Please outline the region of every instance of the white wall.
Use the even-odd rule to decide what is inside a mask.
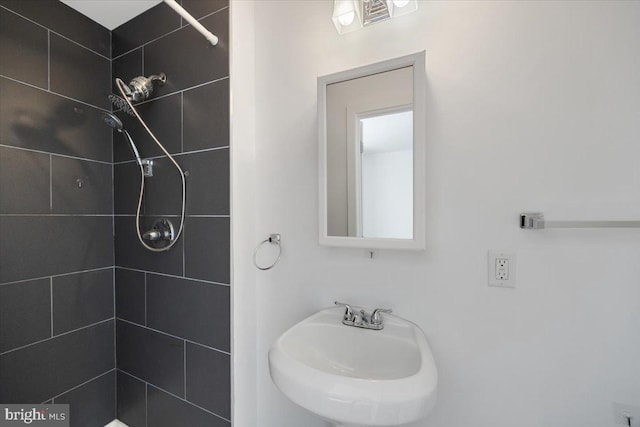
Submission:
[[[231,149],[230,153],[231,169],[231,208],[232,264],[231,275],[232,319],[232,419],[234,426],[257,426],[257,420],[257,394],[256,383],[257,369],[255,332],[256,328],[256,271],[253,267],[252,258],[256,233],[255,200],[256,183],[255,134],[255,110],[254,106],[255,86],[255,36],[253,30],[254,10],[252,2],[232,2],[230,12],[230,51]]]
[[[236,407],[236,411],[256,411],[258,427],[316,427],[325,425],[285,399],[270,382],[266,352],[274,339],[293,324],[336,299],[372,306],[390,306],[400,315],[417,322],[426,332],[440,371],[439,398],[432,416],[418,425],[422,427],[594,427],[613,426],[612,401],[639,404],[640,395],[640,230],[565,230],[521,231],[516,224],[518,212],[540,210],[553,219],[606,218],[640,218],[640,2],[491,2],[487,1],[421,2],[417,13],[339,37],[331,24],[332,1],[256,1],[255,6],[255,210],[252,219],[235,217],[255,224],[254,244],[270,232],[282,232],[284,255],[276,269],[255,276],[256,331],[236,329],[235,335],[256,333],[257,407]],[[427,250],[423,252],[378,252],[372,261],[365,251],[317,246],[316,76],[422,50],[427,50],[428,85],[427,116]],[[517,289],[488,288],[486,251],[490,249],[510,250],[518,254]],[[244,112],[234,107],[234,123]]]

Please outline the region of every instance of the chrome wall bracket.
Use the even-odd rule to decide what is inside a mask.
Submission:
[[[144,177],[153,177],[153,160],[143,159],[145,160],[141,160],[141,165],[142,163],[144,173]]]
[[[520,215],[520,229],[544,229],[544,215],[541,213],[524,213]]]

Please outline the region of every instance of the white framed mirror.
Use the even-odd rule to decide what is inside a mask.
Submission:
[[[425,51],[325,76],[318,77],[319,175],[319,241],[321,245],[377,249],[424,249],[425,239],[425,96],[426,86]]]

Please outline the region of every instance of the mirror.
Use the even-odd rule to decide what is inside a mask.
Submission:
[[[320,175],[320,245],[390,249],[424,249],[424,225],[425,79],[425,52],[419,53],[318,78],[319,167]]]

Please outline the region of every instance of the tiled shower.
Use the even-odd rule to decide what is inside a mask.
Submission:
[[[72,427],[104,426],[116,417],[131,427],[231,425],[230,345],[229,75],[228,56],[228,2],[219,0],[183,0],[181,5],[221,39],[218,47],[212,47],[163,3],[110,32],[58,1],[0,0],[0,403],[70,403]],[[124,139],[102,123],[101,112],[112,110],[106,95],[114,91],[113,80],[116,76],[127,82],[135,76],[166,73],[169,81],[138,109],[146,122],[187,173],[186,229],[177,245],[168,252],[152,253],[142,249],[135,235],[135,211],[141,179]],[[180,221],[180,178],[134,118],[118,113],[144,157],[154,160],[154,176],[147,179],[141,224],[143,232],[159,217]]]

